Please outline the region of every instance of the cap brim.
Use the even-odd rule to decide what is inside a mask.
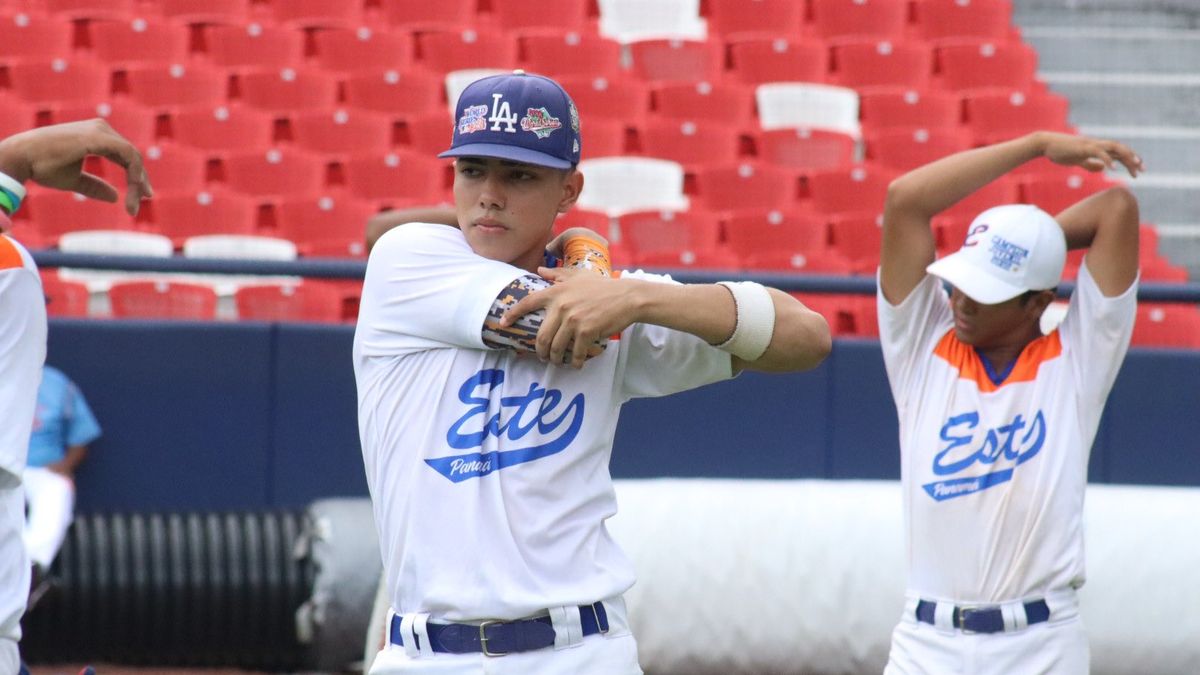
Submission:
[[[975,266],[963,253],[959,251],[939,259],[925,268],[927,272],[948,282],[976,302],[989,305],[1002,303],[1024,293],[1027,289],[1002,281]]]
[[[501,159],[557,169],[568,169],[573,166],[572,162],[543,153],[516,146],[492,143],[473,143],[452,148],[439,154],[438,158],[471,157],[480,157]]]

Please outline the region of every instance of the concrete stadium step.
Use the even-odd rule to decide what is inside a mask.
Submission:
[[[1134,148],[1140,154],[1150,174],[1177,174],[1200,173],[1200,126],[1173,127],[1082,125],[1079,130],[1083,135],[1120,141]]]
[[[1021,26],[1074,26],[1083,25],[1121,28],[1140,27],[1189,29],[1200,29],[1200,8],[1194,0],[1019,0],[1014,3],[1014,22]]]
[[[1036,49],[1043,68],[1056,71],[1089,72],[1116,72],[1195,73],[1200,60],[1200,30],[1122,29],[1103,27],[1079,26],[1044,27],[1035,26],[1022,30],[1024,40]]]
[[[1134,180],[1126,181],[1130,188],[1138,198],[1142,221],[1158,224],[1167,223],[1186,223],[1195,221],[1200,208],[1200,174],[1159,174],[1147,173]]]
[[[1159,254],[1165,256],[1173,263],[1187,267],[1189,271],[1189,277],[1193,280],[1200,279],[1200,222],[1189,222],[1187,223],[1167,223],[1155,225],[1159,236]]]
[[[1197,122],[1196,110],[1200,110],[1200,75],[1176,73],[1169,74],[1149,73],[1098,73],[1047,70],[1038,74],[1052,89],[1068,97],[1071,102],[1071,121],[1077,125],[1120,125],[1191,126]]]

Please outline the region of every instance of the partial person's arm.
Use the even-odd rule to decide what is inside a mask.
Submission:
[[[592,344],[603,337],[621,332],[633,323],[646,323],[690,333],[715,346],[724,343],[735,333],[739,315],[731,290],[719,285],[688,285],[666,284],[636,279],[611,279],[573,270],[540,268],[538,273],[555,284],[551,287],[528,295],[508,310],[501,321],[501,325],[511,325],[525,315],[543,310],[545,314],[536,337],[536,349],[539,357],[552,363],[563,363],[567,351],[575,344]],[[744,369],[779,372],[811,369],[829,354],[831,341],[828,325],[822,316],[809,310],[791,296],[775,289],[766,289],[775,315],[766,351],[753,361],[732,356],[734,372]],[[568,364],[577,368],[582,367],[585,356],[575,353]]]
[[[1104,296],[1113,297],[1123,294],[1136,279],[1138,271],[1140,218],[1137,200],[1127,188],[1115,187],[1085,198],[1055,216],[1065,234],[1068,248],[1075,249],[1086,248],[1085,265]]]
[[[1051,132],[1036,132],[1016,139],[954,154],[908,172],[891,183],[885,205],[881,253],[880,285],[884,298],[893,305],[901,303],[925,276],[925,269],[936,257],[936,248],[930,224],[933,217],[999,177],[1030,160],[1043,156],[1064,166],[1078,166],[1090,171],[1099,171],[1113,167],[1120,161],[1133,177],[1142,169],[1141,161],[1131,149],[1121,143]]]
[[[0,171],[21,184],[31,180],[46,187],[78,193],[90,198],[113,203],[118,202],[119,194],[115,187],[98,177],[82,170],[84,158],[89,155],[100,156],[124,168],[127,179],[125,209],[131,215],[137,215],[142,199],[151,197],[153,192],[140,155],[136,148],[101,118],[37,128],[0,140]]]
[[[67,448],[64,458],[56,462],[46,466],[47,469],[68,478],[73,478],[79,466],[86,457],[87,449],[86,445],[75,445]]]
[[[457,215],[452,207],[445,207],[431,206],[415,208],[384,211],[373,216],[366,223],[365,239],[367,250],[370,251],[381,236],[392,229],[405,223],[420,222],[442,224],[453,227],[457,227]]]

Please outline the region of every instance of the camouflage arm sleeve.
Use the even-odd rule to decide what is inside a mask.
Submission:
[[[529,294],[551,286],[550,282],[538,276],[528,274],[514,280],[509,286],[502,290],[493,303],[482,329],[483,342],[487,347],[495,349],[507,349],[527,353],[536,353],[536,337],[545,315],[545,309],[531,312],[520,317],[510,326],[505,327],[500,325],[500,319],[507,310]],[[602,352],[606,346],[606,340],[589,346],[588,359]],[[570,360],[570,349],[565,358]]]

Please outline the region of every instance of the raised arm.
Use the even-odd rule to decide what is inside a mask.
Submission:
[[[1028,161],[1043,156],[1059,164],[1098,171],[1113,167],[1120,161],[1134,177],[1142,168],[1140,159],[1126,146],[1117,142],[1049,132],[1037,132],[1012,140],[955,154],[910,171],[893,181],[889,188],[885,206],[881,258],[880,284],[884,297],[894,305],[903,301],[924,276],[926,266],[934,260],[936,251],[930,224],[933,217],[992,181]]]
[[[377,214],[368,219],[365,230],[365,243],[369,252],[381,236],[390,230],[405,223],[418,222],[441,224],[457,227],[457,217],[453,208],[449,207],[430,206],[386,211]]]
[[[1103,294],[1110,297],[1119,295],[1129,288],[1137,277],[1139,256],[1139,208],[1135,197],[1126,187],[1114,187],[1086,198],[1059,213],[1056,219],[1064,231],[1069,249],[1088,248],[1085,260],[1088,270]]]

